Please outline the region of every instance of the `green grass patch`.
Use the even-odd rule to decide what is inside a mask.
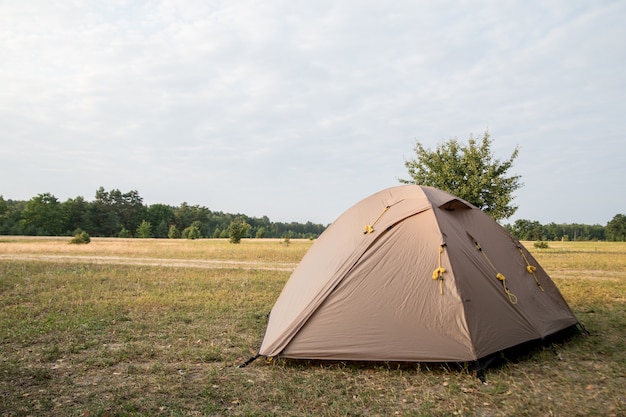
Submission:
[[[230,245],[225,241],[109,240],[78,246],[51,239],[8,240],[0,242],[0,281],[0,416],[228,416],[277,415],[312,416],[410,415],[415,416],[539,416],[625,416],[626,361],[622,346],[626,345],[626,244],[551,242],[548,249],[530,249],[555,281],[568,302],[590,333],[532,351],[519,360],[511,361],[488,371],[486,386],[467,369],[444,365],[273,360],[259,359],[245,369],[237,367],[259,347],[269,311],[289,276],[289,271],[247,268],[203,268],[176,266],[163,267],[89,262],[53,262],[11,259],[13,253],[65,254],[76,249],[94,256],[128,256],[182,259],[260,260],[266,264],[297,262],[311,243],[292,241],[288,247],[277,241],[243,241],[241,245]]]

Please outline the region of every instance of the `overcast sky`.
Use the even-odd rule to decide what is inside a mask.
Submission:
[[[496,157],[506,160],[518,144],[521,151],[510,174],[521,174],[524,185],[515,195],[519,210],[508,222],[521,218],[542,222],[605,224],[626,207],[626,1],[347,1],[71,0],[0,0],[0,196],[21,201],[49,191],[61,201],[81,195],[91,202],[98,187],[138,192],[146,204],[197,204],[213,210],[267,217],[274,221],[310,221],[327,224],[358,201],[379,190],[399,184],[398,178],[408,178],[404,160],[412,157],[415,140],[432,149],[453,136],[463,141],[490,132]]]

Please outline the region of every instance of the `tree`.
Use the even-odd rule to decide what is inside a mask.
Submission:
[[[168,237],[169,232],[169,228],[168,224],[165,220],[161,220],[153,231],[153,237],[158,238],[163,238]]]
[[[173,208],[167,205],[161,204],[154,204],[147,207],[145,219],[153,225],[157,225],[153,233],[154,237],[161,238],[168,237],[169,226],[174,224],[175,217]]]
[[[9,212],[8,211],[8,207],[7,203],[4,199],[2,195],[0,195],[0,219],[4,217],[5,213]]]
[[[2,197],[0,197],[0,234],[18,235],[23,233],[22,226],[21,228],[22,213],[27,203],[26,201],[15,201],[10,199],[6,200]]]
[[[182,237],[188,239],[197,239],[202,237],[200,228],[202,226],[200,221],[193,221],[190,226],[186,227],[183,231],[182,233]]]
[[[612,220],[607,223],[606,228],[606,236],[607,240],[614,241],[626,241],[626,215],[622,214],[616,214]]]
[[[136,236],[139,238],[148,238],[152,237],[152,227],[151,223],[145,220],[143,220],[137,228],[136,232]]]
[[[532,221],[524,219],[517,219],[513,225],[507,227],[509,233],[519,240],[537,240],[544,239],[543,234],[543,226],[537,221]]]
[[[8,202],[4,199],[2,195],[0,195],[0,234],[7,234],[12,226],[14,226],[15,222],[11,222],[9,218],[10,211]],[[19,227],[19,221],[18,224]]]
[[[57,198],[53,195],[48,193],[38,195],[27,202],[22,213],[21,227],[26,234],[33,235],[61,235],[64,224],[62,207]]]
[[[101,186],[96,192],[95,199],[89,206],[89,217],[91,230],[87,230],[93,235],[98,236],[116,236],[123,226],[108,192]],[[129,230],[126,226],[125,229]]]
[[[87,228],[88,224],[88,217],[89,203],[81,196],[79,196],[74,199],[69,199],[62,203],[63,216],[65,220],[65,225],[64,230],[68,232],[79,229]]]
[[[136,229],[145,217],[146,211],[143,201],[138,192],[134,190],[127,193],[122,193],[119,189],[114,189],[109,192],[100,186],[96,192],[95,200],[90,207],[90,214],[91,226],[97,235],[106,236],[114,236],[121,227],[131,231]]]
[[[109,194],[110,200],[120,220],[121,224],[129,230],[136,230],[144,218],[146,210],[145,206],[143,204],[143,200],[138,191],[134,190],[124,193],[117,189],[113,189]]]
[[[491,149],[492,140],[486,131],[481,139],[474,139],[471,135],[467,145],[460,143],[456,137],[442,143],[434,150],[424,148],[420,142],[416,142],[414,149],[417,158],[405,160],[405,165],[408,170],[411,180],[399,179],[401,183],[431,186],[446,191],[471,203],[491,216],[496,220],[501,220],[509,217],[514,214],[518,207],[512,204],[513,194],[521,185],[519,175],[506,176],[519,152],[517,146],[508,160],[502,161],[494,158]]]
[[[238,244],[245,235],[246,235],[250,228],[250,225],[242,218],[237,218],[231,222],[228,228],[228,234],[230,243]]]
[[[118,234],[118,237],[121,238],[131,238],[132,236],[131,232],[123,226],[122,227],[122,228]]]
[[[181,237],[181,233],[180,232],[176,226],[172,224],[173,225],[170,225],[168,232],[168,238],[173,239],[177,239]]]

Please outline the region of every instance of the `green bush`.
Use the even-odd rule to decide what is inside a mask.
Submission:
[[[546,249],[549,247],[547,242],[545,241],[538,241],[534,242],[534,247],[540,249]]]
[[[90,237],[88,233],[79,229],[78,229],[74,232],[74,236],[70,242],[72,244],[86,244],[90,243]]]
[[[284,234],[283,239],[284,239],[283,242],[284,245],[289,246],[291,237],[293,235],[289,231]]]
[[[139,238],[148,238],[152,237],[152,227],[151,223],[145,220],[143,220],[136,230],[136,236]]]
[[[228,234],[230,243],[239,244],[242,238],[246,236],[251,226],[242,218],[238,218],[231,222],[228,228]]]
[[[182,235],[183,238],[190,239],[194,240],[195,239],[201,238],[201,233],[199,228],[195,225],[191,225],[183,230]]]
[[[168,234],[168,238],[173,239],[177,239],[181,237],[181,234],[177,227],[175,225],[171,225],[169,228]]]

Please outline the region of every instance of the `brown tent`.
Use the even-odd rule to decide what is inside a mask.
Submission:
[[[289,279],[272,310],[259,354],[270,357],[347,360],[452,362],[474,361],[518,344],[548,336],[577,324],[577,320],[553,282],[526,249],[493,219],[469,203],[442,191],[429,187],[408,185],[386,189],[359,202],[338,218],[315,242]]]

